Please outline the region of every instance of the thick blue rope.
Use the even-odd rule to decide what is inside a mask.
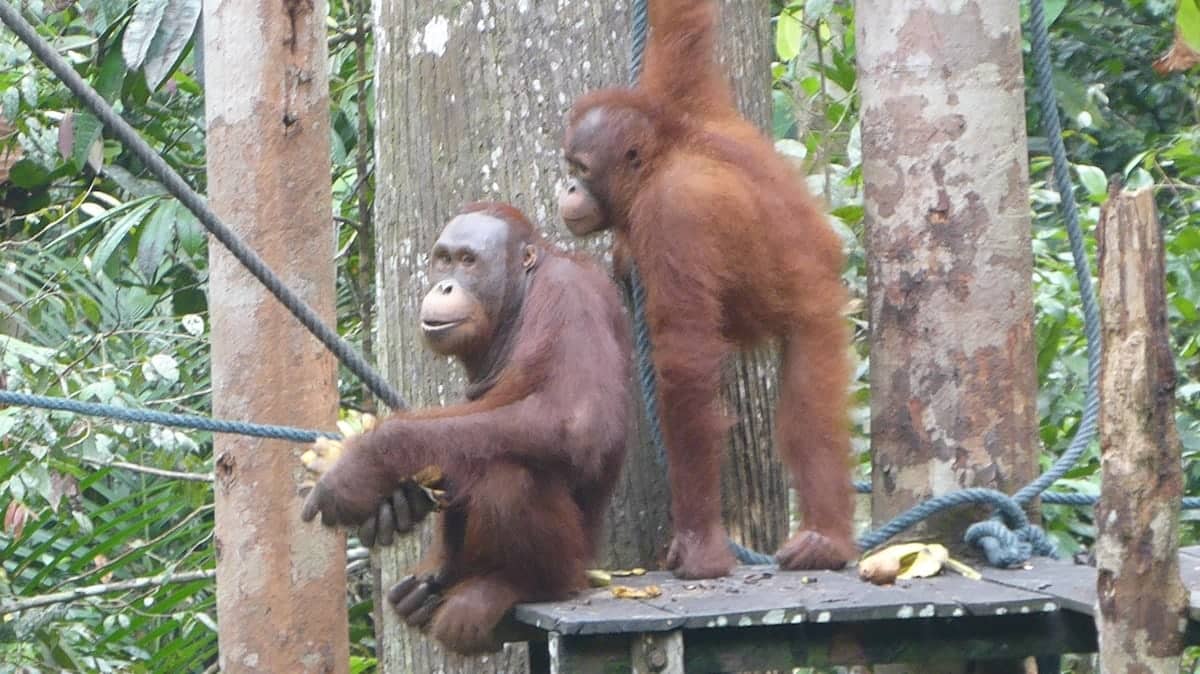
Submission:
[[[403,397],[355,349],[333,329],[324,324],[318,314],[277,276],[257,253],[243,242],[207,205],[204,199],[190,187],[158,153],[150,147],[130,125],[121,118],[93,88],[49,45],[36,32],[6,0],[0,0],[0,19],[104,124],[123,145],[144,164],[149,172],[199,220],[201,224],[221,242],[237,260],[261,282],[300,323],[371,389],[373,393],[393,409],[407,407]]]
[[[302,443],[311,443],[322,437],[340,439],[340,434],[285,426],[259,424],[222,420],[201,416],[160,412],[141,408],[130,408],[80,401],[66,398],[36,395],[17,392],[0,390],[0,405],[12,405],[41,408],[91,416],[104,417],[136,423],[145,423],[215,432],[284,440]]]

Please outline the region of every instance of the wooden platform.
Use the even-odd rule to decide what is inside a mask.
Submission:
[[[1022,570],[981,569],[985,577],[977,582],[952,573],[880,587],[859,580],[855,572],[782,572],[769,567],[739,567],[731,577],[702,581],[681,581],[662,571],[639,577],[613,578],[614,584],[635,587],[658,586],[661,596],[645,599],[616,599],[609,588],[592,590],[569,602],[519,605],[513,615],[530,644],[534,672],[711,672],[777,670],[806,665],[928,661],[945,658],[988,659],[1096,651],[1096,637],[1092,619],[1096,573],[1095,568],[1039,558]],[[1200,546],[1180,551],[1184,582],[1193,589],[1188,643],[1200,643]]]

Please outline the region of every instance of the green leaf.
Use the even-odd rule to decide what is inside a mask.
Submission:
[[[43,368],[52,362],[55,349],[39,346],[25,342],[11,336],[0,334],[0,352],[3,356],[6,364],[10,363],[10,357],[24,360]]]
[[[779,14],[776,24],[776,49],[779,59],[783,61],[790,61],[798,55],[802,44],[804,27],[802,21],[803,12],[799,6],[790,6]]]
[[[140,0],[135,7],[133,14],[126,28],[122,43],[122,53],[128,70],[136,70],[142,66],[150,49],[151,44],[157,32],[167,8],[168,0]]]
[[[1045,0],[1044,5],[1044,9],[1045,23],[1047,27],[1051,26],[1063,12],[1067,4],[1067,0]]]
[[[1102,169],[1094,166],[1082,164],[1076,164],[1075,167],[1083,186],[1090,196],[1102,196],[1107,194],[1107,179]]]
[[[86,399],[90,397],[103,404],[108,404],[113,398],[116,392],[116,382],[110,378],[105,378],[88,385],[81,389],[78,395],[79,399]]]
[[[79,527],[81,532],[85,535],[89,535],[93,533],[94,527],[92,520],[84,513],[76,510],[72,510],[72,515]]]
[[[179,58],[189,43],[201,11],[202,0],[168,0],[167,6],[146,54],[143,69],[148,85],[152,90],[157,89],[170,73]]]
[[[89,157],[93,152],[94,147],[100,140],[103,125],[90,111],[83,111],[72,114],[73,124],[73,135],[70,159],[72,165],[76,171],[82,171],[85,165],[89,164]],[[93,170],[98,170],[100,165],[92,165]]]
[[[94,273],[100,274],[112,255],[131,229],[142,221],[153,206],[155,202],[149,200],[132,209],[112,226],[101,241],[92,255],[92,269]]]
[[[0,411],[0,437],[6,437],[18,423],[15,408],[8,408]]]
[[[49,184],[51,174],[45,167],[29,158],[23,158],[11,166],[8,180],[13,184],[24,189],[31,190],[45,186]]]
[[[124,81],[125,71],[121,51],[116,49],[109,49],[103,60],[94,84],[97,91],[108,102],[113,102],[119,94]]]
[[[160,201],[158,206],[148,219],[140,234],[136,261],[139,271],[148,282],[153,283],[156,279],[156,273],[164,257],[175,231],[175,199],[165,199]]]
[[[811,21],[824,18],[828,16],[833,6],[833,0],[807,0],[804,10],[804,15]]]
[[[193,213],[177,201],[172,201],[177,234],[180,243],[187,255],[196,256],[202,252],[207,241],[206,233]]]
[[[833,209],[830,214],[836,217],[848,224],[856,224],[862,221],[864,214],[864,208],[860,205],[848,205]]]
[[[1176,18],[1176,28],[1180,36],[1187,45],[1194,50],[1200,51],[1200,0],[1179,0]]]

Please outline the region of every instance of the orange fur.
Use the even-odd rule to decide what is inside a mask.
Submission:
[[[653,341],[664,434],[669,454],[675,539],[667,563],[685,578],[727,574],[733,564],[720,520],[719,475],[721,445],[729,424],[719,409],[721,363],[737,349],[772,340],[782,344],[782,380],[776,431],[777,446],[795,479],[804,527],[777,554],[785,568],[840,567],[855,554],[851,530],[852,502],[847,404],[849,334],[841,314],[847,297],[840,276],[843,266],[842,243],[792,167],[776,154],[770,141],[735,111],[731,89],[714,61],[716,5],[712,1],[650,0],[651,30],[644,71],[639,86],[593,92],[580,99],[570,113],[565,149],[580,185],[598,201],[619,247],[635,261],[647,292],[646,314]]]

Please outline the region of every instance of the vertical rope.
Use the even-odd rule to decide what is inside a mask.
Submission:
[[[1077,462],[1097,434],[1099,411],[1099,384],[1102,338],[1097,300],[1093,287],[1069,171],[1053,84],[1043,0],[1031,0],[1030,29],[1037,97],[1041,106],[1043,130],[1050,145],[1055,186],[1059,193],[1082,304],[1087,345],[1088,377],[1084,408],[1078,429],[1067,449],[1048,471],[1015,493],[1013,499],[1024,506],[1060,478]]]

